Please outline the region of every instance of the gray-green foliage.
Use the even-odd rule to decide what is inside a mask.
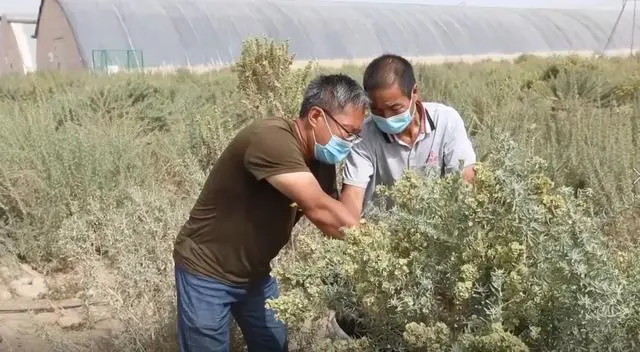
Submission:
[[[357,320],[364,336],[346,350],[378,351],[390,347],[396,351],[626,351],[638,348],[639,316],[634,297],[638,287],[629,282],[636,281],[601,230],[601,220],[594,212],[591,190],[581,190],[576,197],[573,189],[555,186],[544,173],[546,163],[541,159],[521,154],[507,138],[497,140],[487,160],[478,166],[477,179],[473,186],[463,183],[458,175],[442,179],[429,179],[409,171],[395,187],[382,190],[396,205],[389,210],[380,206],[364,226],[349,233],[345,241],[326,240],[313,231],[296,239],[296,252],[281,261],[276,271],[285,291],[282,298],[271,303],[279,312],[280,316],[307,340],[318,327],[304,324],[320,317],[328,309],[334,309],[338,315]]]
[[[266,38],[252,38],[244,41],[242,54],[238,62],[234,64],[233,71],[237,74],[239,83],[237,93],[241,98],[243,109],[252,118],[263,117],[296,118],[299,112],[302,94],[311,78],[312,65],[310,61],[302,70],[294,70],[292,66],[295,55],[289,52],[288,42],[278,43]]]
[[[19,77],[3,77],[0,86],[0,255],[13,254],[43,270],[74,269],[83,292],[69,294],[98,295],[110,301],[112,310],[125,328],[114,340],[116,351],[174,351],[173,288],[171,241],[182,224],[212,164],[239,128],[252,120],[268,116],[293,117],[297,113],[301,93],[315,69],[293,70],[286,44],[248,40],[238,65],[231,71],[196,74],[119,74],[106,77],[83,73],[40,73]],[[368,228],[372,256],[364,256],[363,243],[314,242],[318,234],[298,236],[294,262],[299,270],[287,272],[287,288],[304,282],[307,290],[299,296],[323,294],[325,298],[290,302],[290,318],[303,315],[312,303],[327,304],[345,315],[363,313],[363,306],[380,313],[370,321],[370,336],[384,336],[417,349],[425,341],[431,346],[450,346],[452,339],[475,350],[496,350],[498,345],[512,346],[516,330],[515,318],[523,308],[515,304],[503,304],[501,323],[477,323],[484,330],[463,338],[455,319],[470,319],[463,304],[451,300],[459,295],[462,302],[474,302],[465,277],[475,278],[479,270],[464,266],[458,247],[469,251],[476,246],[461,230],[477,229],[483,222],[503,227],[502,232],[479,233],[476,237],[483,238],[516,252],[515,264],[538,257],[537,269],[522,277],[528,288],[543,286],[547,301],[559,296],[557,306],[549,303],[548,314],[530,315],[530,336],[569,331],[566,344],[580,340],[578,322],[603,328],[600,337],[615,349],[622,333],[638,327],[637,309],[627,303],[640,301],[640,270],[633,260],[637,257],[638,209],[628,208],[622,217],[607,216],[607,229],[619,250],[615,258],[602,253],[600,240],[564,254],[558,250],[572,246],[550,247],[549,253],[521,255],[521,247],[504,241],[525,239],[522,229],[506,221],[513,218],[504,208],[481,207],[483,212],[466,214],[471,208],[455,198],[461,191],[453,184],[441,183],[438,200],[419,179],[414,185],[431,205],[421,205],[405,215],[393,213],[385,221]],[[610,214],[640,187],[632,187],[633,167],[640,168],[639,140],[638,63],[632,59],[585,60],[525,58],[514,65],[505,63],[453,64],[438,66],[415,65],[423,99],[452,104],[461,112],[483,161],[496,146],[497,128],[508,131],[517,144],[549,161],[543,171],[559,184],[591,186],[598,209]],[[389,242],[385,235],[406,230],[411,236],[430,235],[415,245],[434,256],[413,262],[437,266],[406,271],[395,262],[397,247],[414,253],[410,243]],[[563,94],[562,105],[556,102],[552,83],[544,74],[551,66],[562,67],[585,81],[579,94]],[[518,212],[532,212],[526,204],[540,207],[539,200],[522,197],[531,187],[523,183],[533,175],[514,176],[509,164],[494,170],[499,180],[517,180],[508,199],[522,199]],[[566,213],[554,225],[567,231],[563,238],[555,229],[543,235],[577,246],[574,230],[586,226],[587,239],[600,237],[591,220],[569,226]],[[549,282],[584,282],[600,275],[606,277],[594,292],[602,293],[603,304],[586,291],[549,287]],[[355,284],[336,263],[351,257],[361,270],[369,270],[372,281]],[[575,300],[576,319],[551,321],[551,332],[542,330],[545,319],[570,316],[562,309],[578,292],[585,292],[587,301]],[[401,279],[417,273],[431,274],[429,281],[406,282],[409,295],[389,294]],[[602,106],[594,94],[603,82],[614,86],[615,104]],[[389,309],[389,301],[406,316],[451,317],[440,324],[434,320],[403,326],[406,319]],[[439,214],[457,225],[435,229],[429,214]],[[588,267],[585,277],[567,279],[572,258],[577,268]],[[392,321],[391,328],[372,333],[372,321]],[[339,69],[361,80],[363,67],[349,66]],[[613,312],[607,326],[596,319],[608,308]],[[522,221],[515,223],[527,228],[540,225],[545,232],[551,225]],[[439,213],[432,208],[443,202],[456,204]],[[442,245],[442,253],[424,245],[426,240]],[[519,302],[531,302],[537,293],[528,292]],[[472,263],[494,263],[483,254]],[[362,339],[346,344],[365,346],[372,341]],[[485,318],[497,316],[480,309],[477,315]],[[300,263],[324,270],[324,277]],[[625,322],[620,309],[632,307]],[[402,221],[420,225],[411,232]],[[604,256],[607,265],[592,271]],[[485,301],[497,305],[495,292]],[[472,217],[474,226],[457,222]],[[490,287],[487,274],[478,281]],[[449,301],[437,301],[436,290]],[[572,199],[566,209],[578,209]],[[372,265],[377,260],[386,261],[386,266]],[[505,274],[516,270],[504,264]],[[325,344],[318,344],[320,350],[332,350]],[[502,282],[512,283],[514,279],[507,275]],[[418,313],[415,307],[427,307]]]

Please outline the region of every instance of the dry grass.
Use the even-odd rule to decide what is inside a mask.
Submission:
[[[13,255],[47,273],[74,269],[84,297],[108,298],[123,330],[113,337],[113,351],[174,351],[174,305],[172,243],[200,189],[208,168],[240,126],[273,110],[249,110],[250,102],[261,101],[268,106],[279,106],[278,113],[293,112],[302,86],[309,74],[284,71],[283,95],[252,91],[248,96],[236,91],[238,80],[230,71],[195,74],[184,72],[168,77],[164,74],[121,74],[106,76],[33,74],[25,77],[7,78],[0,81],[0,187],[0,251]],[[633,167],[640,168],[640,101],[637,96],[640,85],[640,63],[634,58],[586,59],[575,57],[569,59],[521,57],[511,62],[490,62],[416,66],[423,98],[451,104],[460,110],[481,157],[499,130],[511,133],[518,142],[552,163],[548,173],[559,183],[595,189],[602,211],[614,216],[623,211],[628,220],[611,226],[614,236],[632,238],[638,233],[637,211],[628,210],[640,185],[633,186]],[[364,67],[351,65],[339,68],[360,79]],[[270,80],[268,69],[247,77],[258,81]],[[314,73],[338,70],[334,68],[315,68]],[[109,276],[98,275],[106,266]]]

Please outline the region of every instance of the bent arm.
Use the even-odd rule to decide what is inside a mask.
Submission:
[[[353,216],[359,219],[361,216],[363,208],[363,204],[365,192],[364,188],[349,184],[343,184],[342,190],[339,199],[350,212]]]
[[[359,217],[355,217],[341,202],[331,197],[323,191],[313,174],[309,172],[290,172],[267,177],[266,180],[277,189],[298,204],[305,215],[310,221],[324,233],[332,237],[340,239],[345,238],[341,228],[349,227],[353,227],[359,224]]]
[[[371,177],[374,172],[374,158],[375,152],[368,139],[354,145],[354,147],[346,159],[343,170],[343,179],[341,193],[339,199],[351,213],[355,217],[360,219],[364,208],[365,190],[371,181]]]

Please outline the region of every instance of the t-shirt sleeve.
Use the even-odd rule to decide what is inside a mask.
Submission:
[[[252,136],[244,156],[244,164],[248,171],[252,174],[259,180],[280,174],[296,172],[311,172],[305,162],[298,142],[294,135],[289,131],[282,127],[271,126],[258,131]]]
[[[457,111],[452,108],[447,108],[446,113],[448,122],[443,150],[445,173],[450,173],[456,171],[460,171],[460,162],[463,168],[476,163],[476,154],[467,133],[463,120]]]
[[[373,157],[373,151],[369,144],[366,140],[364,140],[354,145],[351,151],[345,160],[342,175],[343,173],[343,183],[366,189],[374,170]]]

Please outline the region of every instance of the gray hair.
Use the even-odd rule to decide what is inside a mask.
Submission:
[[[327,75],[320,75],[316,77],[310,82],[305,91],[299,115],[301,117],[305,117],[313,106],[319,107],[333,115],[342,112],[347,106],[351,105],[368,109],[370,102],[369,98],[363,88],[352,78],[344,74],[331,74]]]

